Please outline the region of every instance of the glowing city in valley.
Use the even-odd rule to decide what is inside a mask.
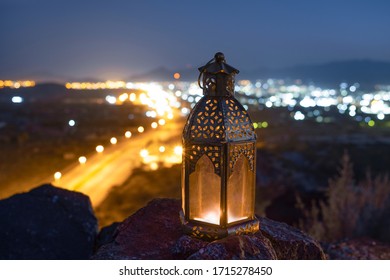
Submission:
[[[342,83],[336,88],[324,88],[310,84],[305,84],[298,80],[290,81],[277,79],[254,80],[241,80],[236,83],[235,96],[246,109],[255,112],[269,109],[282,108],[288,113],[288,117],[294,121],[313,121],[319,123],[337,122],[337,118],[330,118],[327,113],[331,110],[337,114],[342,115],[353,120],[366,127],[372,127],[389,120],[390,110],[390,85],[377,86],[375,90],[369,91],[362,89],[358,82],[352,84]],[[120,81],[93,82],[69,82],[65,84],[68,94],[76,93],[82,96],[98,90],[105,90],[100,101],[108,106],[129,106],[142,108],[143,121],[139,123],[131,130],[124,130],[119,134],[110,135],[105,143],[100,143],[94,146],[94,153],[103,158],[109,149],[120,146],[123,141],[133,141],[133,137],[142,136],[146,139],[152,139],[151,132],[163,129],[170,130],[169,126],[177,120],[184,121],[194,106],[203,96],[202,89],[194,82],[186,82],[179,80],[181,74],[175,73],[173,82],[156,82],[144,83]],[[182,158],[182,148],[178,142],[172,143],[157,142],[152,145],[146,145],[138,150],[139,161],[145,169],[155,170],[181,163]],[[0,87],[12,89],[37,86],[34,81],[7,81],[0,80]],[[265,129],[275,125],[272,119],[253,119],[254,129]],[[17,106],[21,106],[27,98],[27,94],[22,95],[10,94],[10,101]],[[80,155],[76,157],[79,165],[89,167],[91,155]],[[77,129],[80,123],[76,117],[67,119],[65,123],[68,129]],[[57,170],[53,176],[56,181],[63,180],[64,174]]]
[[[0,89],[3,88],[11,88],[16,89],[26,87],[34,87],[36,83],[34,82],[36,81],[28,80],[19,80],[15,81],[9,80],[0,80]]]
[[[326,89],[313,85],[306,85],[298,80],[291,82],[278,79],[268,79],[255,81],[243,80],[238,81],[235,89],[237,98],[247,110],[260,110],[284,107],[288,109],[291,119],[296,121],[311,120],[319,123],[334,121],[323,115],[333,107],[340,114],[352,118],[356,121],[370,127],[383,120],[390,114],[390,86],[381,86],[375,91],[365,91],[360,89],[359,83],[349,84],[341,83],[337,89]],[[94,90],[102,89],[123,90],[122,93],[114,93],[106,95],[105,100],[108,104],[118,106],[129,104],[145,106],[145,118],[152,118],[149,127],[153,130],[163,126],[170,120],[180,117],[186,117],[198,101],[202,98],[203,94],[197,83],[180,81],[170,82],[159,82],[143,83],[119,81],[93,82],[69,82],[64,85],[69,90],[83,91],[85,95]],[[162,166],[169,166],[180,163],[182,159],[182,146],[177,145],[157,145],[152,147],[144,148],[139,151],[139,156],[144,167],[155,170]],[[272,123],[264,120],[260,121],[254,120],[254,129],[267,129]],[[141,134],[147,130],[141,125],[134,131],[124,131],[125,138],[130,138],[134,133]],[[113,136],[109,141],[114,145],[118,143],[119,138]],[[98,153],[103,153],[104,147],[100,145],[95,148]],[[180,79],[180,74],[175,72],[175,79]],[[85,161],[79,162],[85,165]]]
[[[390,86],[385,85],[376,87],[374,91],[361,90],[359,82],[351,84],[341,83],[338,88],[327,89],[312,85],[307,85],[298,80],[290,82],[279,79],[254,80],[239,80],[235,89],[237,93],[236,98],[243,104],[246,109],[259,109],[281,107],[287,107],[291,112],[291,117],[298,122],[310,118],[318,122],[329,121],[321,115],[321,110],[327,111],[330,107],[335,106],[340,114],[346,114],[357,121],[366,123],[372,126],[374,122],[384,120],[386,116],[390,114]],[[202,96],[202,92],[197,83],[180,81],[170,82],[137,83],[121,81],[108,81],[99,83],[83,82],[66,82],[66,88],[76,90],[115,89],[141,90],[141,94],[130,91],[117,95],[106,95],[106,103],[120,105],[126,102],[131,102],[148,106],[150,110],[146,112],[146,117],[166,116],[169,120],[174,117],[173,109],[180,109],[181,115],[188,115],[191,109]],[[265,128],[262,124],[258,124],[256,128]],[[180,77],[180,73],[175,73],[176,77]],[[153,129],[158,124],[152,124]]]
[[[374,91],[361,90],[359,82],[351,84],[341,83],[338,88],[325,89],[314,85],[307,85],[298,80],[290,82],[279,79],[254,80],[239,80],[235,88],[239,101],[247,108],[258,109],[280,107],[288,107],[294,120],[300,121],[309,118],[313,118],[318,122],[326,121],[321,115],[319,108],[327,109],[332,106],[336,107],[340,114],[346,114],[358,121],[363,121],[369,124],[378,121],[384,120],[386,116],[390,114],[390,85],[378,85]],[[171,120],[174,116],[173,109],[180,109],[182,115],[187,115],[195,104],[202,96],[202,92],[197,83],[180,81],[170,82],[159,82],[143,83],[120,81],[107,81],[103,82],[65,82],[65,88],[72,90],[85,90],[90,91],[102,89],[125,90],[122,94],[108,94],[105,99],[108,104],[119,105],[129,102],[139,105],[144,105],[151,109],[146,112],[146,117],[156,118],[164,116]],[[23,87],[35,87],[37,82],[30,80],[19,81],[6,80],[0,80],[0,88],[8,88],[17,89]],[[24,99],[19,96],[12,96],[12,103],[22,103]],[[180,73],[173,73],[176,80],[180,79]],[[152,124],[152,128],[156,128],[160,123]],[[71,126],[75,121],[71,120],[69,124]]]

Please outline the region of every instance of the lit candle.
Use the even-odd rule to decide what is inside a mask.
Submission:
[[[210,211],[206,213],[205,213],[203,217],[199,217],[193,218],[196,220],[205,222],[215,224],[219,224],[220,222],[220,215],[219,211]]]

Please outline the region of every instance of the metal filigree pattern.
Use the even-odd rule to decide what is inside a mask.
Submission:
[[[184,139],[187,140],[201,142],[220,142],[224,141],[231,142],[253,140],[257,138],[251,121],[248,114],[238,101],[233,97],[216,97],[204,96],[199,102],[189,117],[184,132]]]
[[[215,92],[216,88],[216,79],[215,75],[205,74],[203,76],[203,86],[206,91]]]
[[[230,146],[229,152],[229,156],[230,160],[229,162],[230,174],[234,168],[235,165],[240,156],[243,155],[248,159],[249,165],[251,171],[254,171],[255,157],[255,144],[253,143],[247,143],[243,144],[239,144]]]
[[[226,88],[227,92],[228,92],[233,95],[234,93],[234,75],[232,75],[228,77],[226,84]]]
[[[207,228],[203,226],[198,226],[198,225],[192,227],[191,235],[194,237],[203,239],[212,240],[217,240],[220,236],[219,230],[212,228]]]
[[[224,131],[225,131],[222,112],[218,108],[218,100],[214,98],[215,99],[207,99],[203,109],[196,113],[194,122],[191,126],[191,139],[215,140],[219,140],[224,138]]]
[[[243,235],[257,232],[259,229],[259,221],[256,219],[231,227],[232,228],[228,229],[228,235]]]
[[[225,99],[225,103],[227,108],[226,112],[226,116],[227,126],[226,124],[228,139],[233,140],[241,139],[239,140],[253,139],[255,138],[255,134],[253,126],[246,111],[241,109],[238,102],[234,98]]]
[[[189,145],[186,149],[186,156],[188,156],[190,161],[190,170],[189,174],[191,174],[195,169],[196,164],[201,156],[206,155],[209,157],[214,166],[214,171],[217,175],[221,176],[221,147],[219,146],[214,146],[198,145],[192,144],[194,145]]]

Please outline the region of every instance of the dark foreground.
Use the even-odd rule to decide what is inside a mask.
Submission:
[[[156,199],[122,222],[113,224],[98,232],[98,225],[88,197],[82,194],[44,185],[26,193],[17,195],[0,201],[0,259],[191,259],[323,259],[327,258],[354,259],[390,259],[390,246],[385,244],[364,239],[321,245],[311,237],[296,228],[268,219],[259,217],[261,230],[254,235],[234,236],[212,242],[206,242],[184,235],[181,230],[179,218],[180,201],[173,199]]]

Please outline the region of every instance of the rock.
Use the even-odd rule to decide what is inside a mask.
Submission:
[[[248,259],[255,260],[270,260],[277,259],[276,254],[269,240],[263,237],[261,233],[258,233],[254,235],[234,236],[230,236],[226,238],[212,242],[189,257],[188,259],[202,260],[206,259],[211,260],[244,260]]]
[[[195,238],[187,235],[183,235],[178,239],[173,248],[172,251],[176,258],[181,259],[186,259],[193,254],[194,254],[200,250],[208,245],[209,243],[200,239]]]
[[[301,231],[284,223],[279,223],[267,218],[259,218],[260,222],[260,232],[271,242],[272,246],[275,250],[278,259],[286,260],[299,259],[303,259],[307,260],[314,259],[327,259],[319,243],[315,240]]]
[[[94,215],[89,198],[83,194],[54,187],[50,185],[43,185],[26,193],[18,194],[6,199],[0,201],[0,259],[88,259],[93,252],[93,248],[97,231],[97,221]]]
[[[388,244],[376,241],[369,238],[357,238],[355,239],[346,240],[335,243],[328,244],[324,244],[323,247],[328,255],[330,259],[334,259],[337,260],[341,259],[356,260],[390,260],[390,244]]]
[[[107,227],[102,228],[98,235],[96,239],[95,247],[98,248],[106,244],[110,243],[114,241],[117,233],[117,229],[120,223],[116,222]]]
[[[259,217],[261,230],[255,234],[240,236],[232,236],[211,242],[203,241],[183,234],[179,217],[179,212],[181,208],[180,200],[168,199],[156,199],[118,225],[115,230],[104,230],[109,233],[104,239],[112,241],[98,247],[96,253],[91,259],[326,259],[321,247],[315,240],[302,232],[285,224],[276,222],[269,219]]]
[[[154,199],[146,207],[142,208],[125,220],[117,227],[116,234],[114,241],[108,244],[101,246],[93,257],[93,259],[175,259],[174,254],[172,249],[177,241],[182,235],[179,217],[179,212],[181,208],[180,204],[177,200],[169,199]]]

